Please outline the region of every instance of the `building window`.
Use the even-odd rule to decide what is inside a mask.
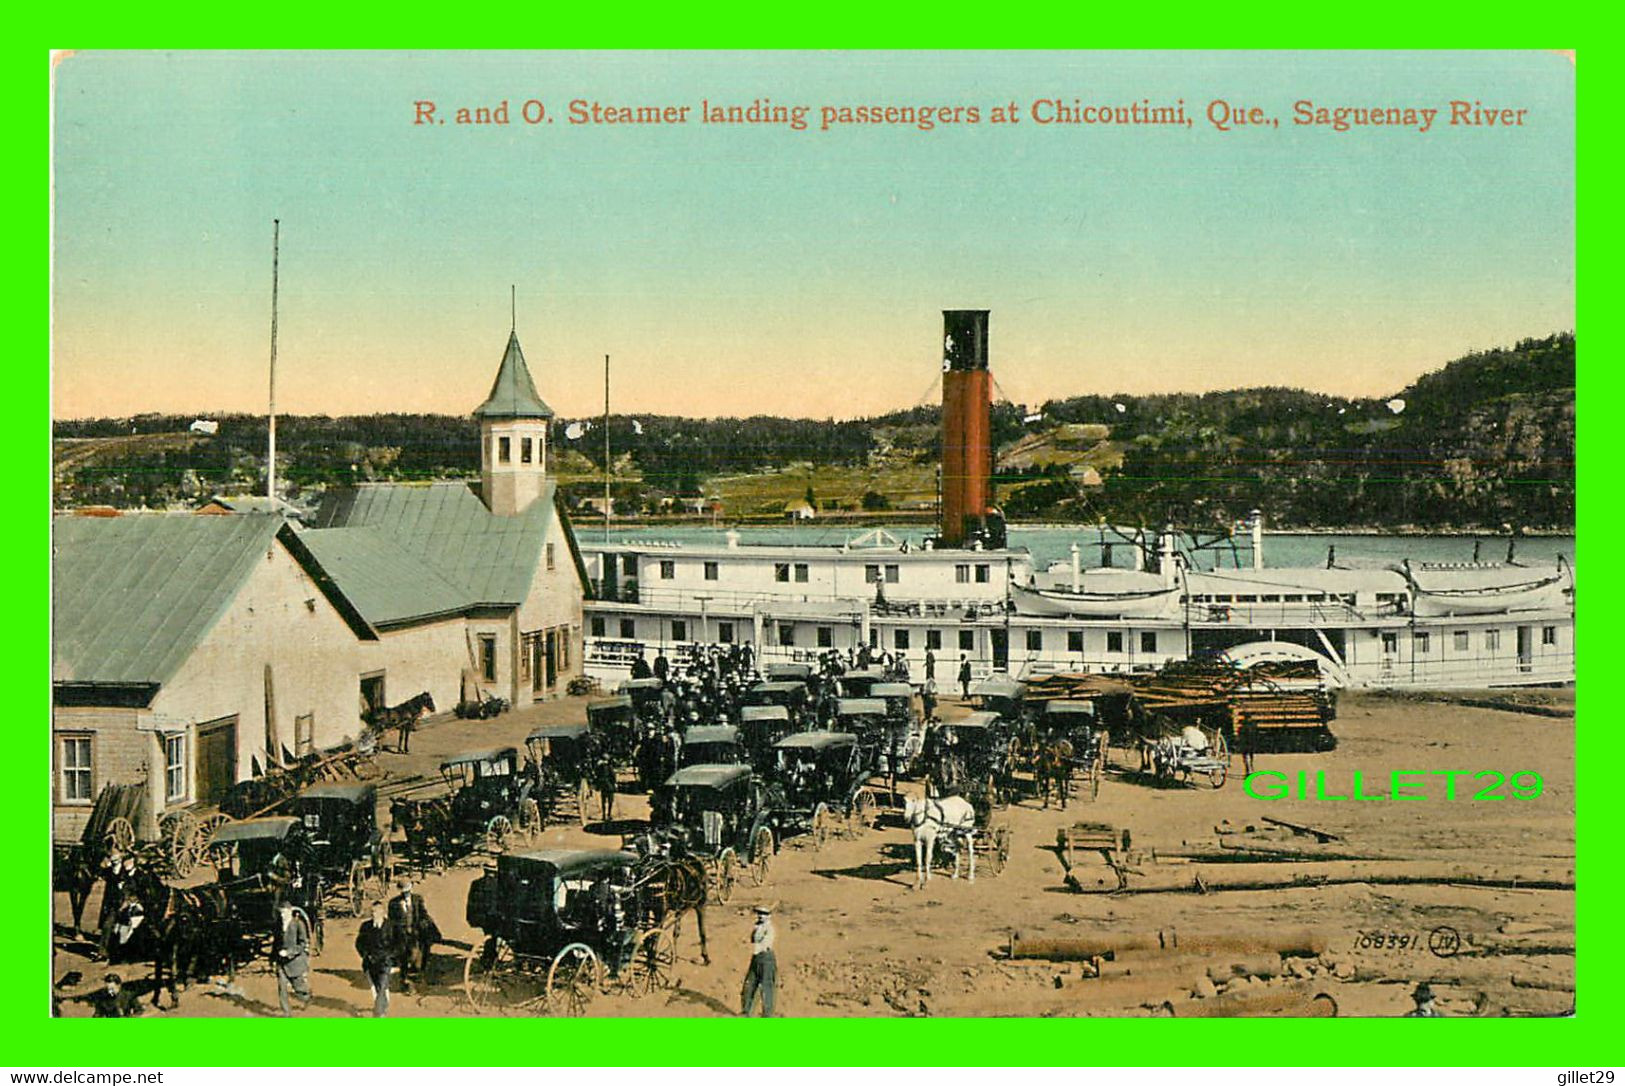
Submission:
[[[1123,652],[1123,635],[1121,631],[1109,631],[1107,634],[1107,651],[1110,653],[1119,653]]]
[[[889,564],[885,566],[884,573],[886,583],[895,584],[899,582],[900,576],[900,566],[895,564]]]
[[[880,582],[882,578],[881,566],[877,564],[870,564],[865,566],[865,579],[866,583],[874,584]]]
[[[718,623],[718,634],[719,642],[725,644],[733,644],[735,635],[734,623],[731,621],[723,621]]]
[[[719,578],[719,563],[714,561],[706,561],[703,565],[703,576],[705,581],[717,581]]]
[[[926,631],[926,648],[929,650],[936,650],[940,651],[942,647],[942,640],[941,631],[933,629]]]
[[[570,627],[558,627],[556,641],[558,655],[557,666],[559,670],[567,670],[570,666],[570,645],[572,640]]]
[[[1430,634],[1426,632],[1416,632],[1413,636],[1413,652],[1417,655],[1424,655],[1430,653]]]
[[[1493,652],[1498,651],[1499,645],[1499,635],[1500,631],[1497,629],[1487,629],[1484,633],[1484,647],[1487,652]]]
[[[1544,626],[1542,629],[1542,637],[1541,642],[1543,646],[1556,646],[1557,642],[1557,628],[1554,626]]]
[[[601,616],[593,616],[590,621],[590,627],[591,635],[595,637],[601,637],[605,636],[605,619]]]
[[[186,735],[165,736],[165,777],[166,801],[173,802],[185,799],[187,791],[186,752]]]
[[[638,574],[637,556],[633,555],[624,555],[621,560],[623,576],[630,577],[634,577]]]
[[[794,566],[794,580],[799,583],[808,583],[810,572],[809,565],[805,563],[796,563]]]
[[[776,582],[789,582],[790,578],[790,563],[776,563],[774,569],[774,577]]]
[[[688,640],[687,635],[686,620],[681,620],[673,619],[671,625],[671,636],[673,641],[680,642]]]
[[[674,579],[675,575],[675,560],[661,560],[659,563],[659,575],[661,579]]]
[[[550,542],[545,545],[545,566],[547,570],[551,570],[555,569],[555,544]]]
[[[1143,631],[1140,636],[1140,653],[1153,654],[1157,653],[1157,633],[1154,631]]]
[[[898,629],[894,631],[894,649],[902,651],[910,649],[910,632],[906,629]]]
[[[1381,635],[1381,650],[1383,655],[1388,656],[1397,654],[1398,648],[1398,634],[1394,632],[1383,632]]]
[[[986,564],[979,564],[975,566],[975,583],[990,583],[990,566]]]
[[[92,801],[92,760],[91,751],[92,739],[88,736],[66,736],[61,739],[61,782],[62,798],[64,802],[83,802],[88,803]]]
[[[794,633],[794,624],[782,623],[778,625],[778,642],[780,646],[787,647],[791,647],[795,644]]]
[[[1470,651],[1470,635],[1468,631],[1455,631],[1453,635],[1453,651],[1463,653]]]
[[[635,621],[630,618],[624,618],[620,620],[620,638],[624,640],[635,640]]]
[[[533,450],[531,437],[522,437],[520,446],[522,463],[531,463]]]
[[[495,635],[483,634],[479,636],[482,675],[486,682],[494,682],[497,677],[497,663],[496,640]]]
[[[959,631],[958,642],[960,650],[966,652],[974,651],[975,645],[975,634],[974,630],[963,629]]]
[[[967,564],[959,564],[955,566],[955,579],[956,583],[970,583],[970,566]]]
[[[819,626],[816,631],[817,645],[820,648],[831,648],[833,643],[832,634],[832,628],[828,626]]]
[[[1068,631],[1067,638],[1067,650],[1069,653],[1080,654],[1084,651],[1084,635],[1082,631],[1078,630]]]
[[[879,630],[875,627],[871,627],[868,636],[868,643],[871,648],[878,648],[878,642]]]
[[[1041,630],[1032,629],[1026,632],[1026,647],[1029,652],[1040,652],[1043,648],[1043,638]]]
[[[505,436],[498,438],[498,459],[499,463],[508,463],[511,459],[511,439]]]

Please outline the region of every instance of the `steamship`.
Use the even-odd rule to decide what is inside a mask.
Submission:
[[[937,533],[918,548],[879,528],[839,545],[757,545],[730,530],[722,543],[581,542],[594,597],[585,603],[585,669],[603,682],[618,681],[638,656],[683,659],[696,644],[750,644],[762,662],[803,662],[863,644],[904,657],[915,682],[923,681],[929,651],[939,685],[950,685],[964,657],[977,679],[1000,675],[1023,679],[1054,672],[1127,672],[1153,670],[1178,660],[1220,655],[1242,666],[1257,660],[1313,660],[1333,686],[1468,688],[1572,683],[1574,676],[1574,575],[1566,562],[1547,569],[1508,563],[1402,564],[1374,567],[1328,561],[1326,568],[1269,568],[1264,565],[1260,517],[1252,517],[1252,569],[1200,570],[1170,528],[1159,535],[1152,555],[1136,549],[1136,569],[1083,569],[1077,542],[1068,562],[1038,566],[1028,549],[1009,546],[1002,518],[992,503],[991,391],[988,344],[989,310],[944,312],[941,510]]]

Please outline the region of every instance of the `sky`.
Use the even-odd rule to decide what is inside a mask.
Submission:
[[[1574,63],[1558,53],[685,53],[405,54],[72,53],[53,67],[53,414],[60,418],[265,410],[270,349],[272,222],[279,219],[278,408],[285,413],[470,412],[486,395],[513,323],[544,399],[564,418],[602,411],[604,355],[609,354],[615,412],[855,418],[939,400],[943,308],[991,309],[990,356],[1000,392],[1020,404],[1067,396],[1291,385],[1342,395],[1385,396],[1463,353],[1574,328]],[[1041,99],[1085,106],[1182,105],[1191,125],[1041,124]],[[820,124],[820,107],[977,107],[976,124]],[[1431,127],[1295,125],[1295,105],[1437,109]],[[570,102],[689,107],[687,124],[570,124]],[[701,124],[701,102],[741,105],[809,106],[808,126]],[[1452,100],[1524,112],[1513,125],[1450,124]],[[458,125],[454,110],[506,103],[508,124]],[[1217,103],[1264,123],[1216,127]],[[418,102],[435,102],[435,123],[418,124]],[[551,119],[526,123],[531,100]]]

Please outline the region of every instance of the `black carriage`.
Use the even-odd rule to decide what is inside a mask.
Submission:
[[[871,667],[851,670],[839,676],[837,683],[841,698],[865,698],[871,696],[874,685],[892,681],[891,676],[881,668]]]
[[[768,663],[763,672],[765,680],[771,682],[789,681],[807,684],[812,682],[816,674],[814,667],[810,664],[793,662]]]
[[[764,805],[765,788],[746,764],[693,764],[678,770],[654,792],[651,801],[651,821],[658,836],[679,845],[678,854],[697,857],[704,863],[710,887],[719,903],[727,902],[742,869],[755,886],[764,884],[776,843],[770,816]]]
[[[870,696],[883,702],[886,710],[885,729],[885,740],[882,746],[880,769],[893,777],[905,775],[920,751],[923,741],[923,722],[914,711],[914,690],[909,684],[900,682],[879,683],[871,687]]]
[[[741,742],[739,729],[733,726],[716,725],[690,727],[683,734],[679,757],[679,768],[700,765],[741,765],[749,762],[747,752]]]
[[[245,953],[232,951],[235,960],[271,953],[280,925],[279,908],[286,901],[302,913],[311,931],[312,953],[320,953],[322,943],[324,882],[320,872],[312,870],[313,843],[300,817],[274,816],[227,822],[214,833],[208,858],[217,871],[217,884],[224,890],[236,923],[236,934],[247,944]]]
[[[596,743],[587,724],[566,724],[541,725],[530,732],[525,740],[536,778],[535,798],[543,825],[550,819],[576,820],[584,827],[588,824],[593,792],[593,765]]]
[[[800,728],[811,708],[808,685],[799,681],[770,681],[755,684],[746,691],[741,700],[742,712],[744,707],[757,706],[778,706],[785,709],[794,727]]]
[[[785,706],[775,705],[748,705],[741,708],[739,714],[738,737],[746,752],[751,763],[760,774],[769,772],[775,761],[774,745],[795,730],[795,724]]]
[[[371,783],[323,783],[306,788],[292,800],[287,811],[302,823],[307,855],[306,875],[319,877],[324,891],[338,893],[351,916],[361,916],[366,907],[369,894],[386,895],[393,868],[391,846],[377,823],[377,788]]]
[[[773,824],[781,837],[809,832],[815,847],[821,847],[835,833],[842,818],[863,825],[871,822],[879,802],[867,783],[874,770],[872,755],[852,732],[816,731],[793,734],[775,744],[775,764],[766,802]]]
[[[932,785],[940,794],[962,794],[976,807],[979,817],[1004,801],[1008,772],[1009,734],[1003,721],[995,712],[982,710],[955,721],[937,723],[927,732],[922,757]]]
[[[465,913],[468,924],[486,935],[467,953],[462,991],[474,1008],[509,1013],[582,1013],[590,997],[612,979],[639,993],[671,985],[675,954],[663,865],[630,852],[599,850],[542,850],[500,856],[470,887]]]
[[[666,693],[665,684],[660,678],[628,679],[620,684],[619,693],[630,701],[634,711],[634,717],[640,725],[639,731],[661,730],[666,722]]]
[[[1026,703],[1027,687],[1025,683],[1002,676],[993,676],[972,685],[971,696],[977,709],[994,713],[1011,726],[1015,726],[1022,720]]]
[[[618,696],[590,701],[586,707],[587,725],[603,752],[618,765],[631,765],[646,727],[643,722],[645,714],[652,719],[661,716],[659,679],[640,679],[623,682],[623,690],[630,688],[637,693],[623,693]],[[644,710],[641,706],[654,705],[654,709]]]
[[[450,789],[449,828],[451,835],[465,846],[479,847],[480,843],[492,851],[505,851],[518,841],[529,841],[539,834],[543,826],[539,804],[534,794],[537,784],[535,768],[525,763],[515,746],[467,752],[448,758],[440,765],[440,773]]]
[[[1058,743],[1065,742],[1071,749],[1071,765],[1085,778],[1091,798],[1097,796],[1105,770],[1109,733],[1100,718],[1099,710],[1094,700],[1076,699],[1059,699],[1046,702],[1037,724],[1038,742]]]

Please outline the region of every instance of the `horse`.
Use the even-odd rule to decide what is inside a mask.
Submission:
[[[84,911],[90,895],[99,876],[97,864],[93,862],[85,848],[79,845],[66,845],[53,848],[52,881],[52,891],[68,893],[73,922],[73,931],[75,935],[81,934]]]
[[[958,879],[959,865],[958,839],[964,839],[969,854],[968,881],[975,882],[974,836],[976,831],[976,813],[970,802],[961,796],[948,796],[918,798],[910,797],[905,802],[904,817],[913,834],[917,875],[916,889],[923,889],[930,878],[933,855],[939,836],[943,838],[945,847],[954,856],[953,878]]]
[[[390,803],[391,835],[398,829],[403,833],[408,851],[421,871],[446,866],[452,847],[452,832],[449,801],[446,797],[434,797],[427,799],[395,798]]]
[[[1052,790],[1058,793],[1061,810],[1067,809],[1073,766],[1074,749],[1069,740],[1061,739],[1041,744],[1035,760],[1035,774],[1042,798],[1044,808],[1048,810]]]
[[[380,735],[392,727],[398,730],[397,749],[404,754],[408,751],[410,734],[421,716],[436,711],[432,696],[427,690],[394,707],[380,707],[371,711],[366,722]]]

